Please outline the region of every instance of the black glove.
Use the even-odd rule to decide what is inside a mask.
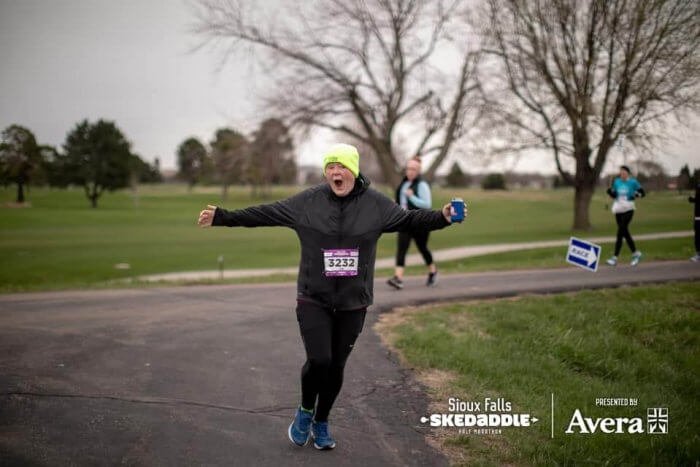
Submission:
[[[611,187],[607,189],[606,193],[612,198],[616,198],[616,191],[614,190]]]
[[[635,193],[635,197],[640,197],[640,198],[645,196],[645,192],[643,188],[640,187]]]

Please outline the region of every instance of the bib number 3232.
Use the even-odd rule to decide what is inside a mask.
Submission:
[[[358,276],[359,249],[329,249],[323,250],[324,260],[324,272],[325,276],[333,277],[336,276]]]

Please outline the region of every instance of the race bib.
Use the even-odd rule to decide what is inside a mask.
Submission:
[[[630,201],[625,199],[618,198],[613,202],[611,211],[616,214],[626,212],[635,209],[635,205],[634,201]]]
[[[324,258],[324,274],[329,277],[338,276],[358,276],[359,249],[329,249],[327,250],[323,250]]]

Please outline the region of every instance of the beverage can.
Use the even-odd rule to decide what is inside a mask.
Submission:
[[[454,215],[451,216],[451,222],[463,222],[465,215],[465,211],[466,205],[462,198],[454,197],[451,201],[451,205],[454,211]]]

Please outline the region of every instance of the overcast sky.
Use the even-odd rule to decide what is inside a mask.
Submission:
[[[183,0],[0,0],[0,129],[16,123],[31,128],[40,143],[61,146],[67,132],[79,121],[86,118],[92,121],[102,118],[116,121],[132,143],[133,150],[150,162],[160,156],[162,168],[175,168],[175,149],[186,137],[195,136],[208,143],[217,127],[230,126],[247,131],[255,129],[260,114],[255,96],[260,90],[261,76],[255,76],[254,68],[243,63],[230,63],[218,71],[219,55],[211,50],[192,51],[199,39],[188,31],[193,19],[190,5]],[[672,174],[685,164],[700,168],[700,152],[698,148],[698,124],[692,129],[677,132],[679,141],[669,144],[667,152],[658,159]],[[491,167],[498,170],[506,168],[554,173],[554,165],[548,153],[519,161],[509,160]],[[319,151],[331,141],[332,135],[318,134],[310,143],[298,142],[300,163],[319,163]],[[474,164],[468,163],[463,166],[468,169]]]

